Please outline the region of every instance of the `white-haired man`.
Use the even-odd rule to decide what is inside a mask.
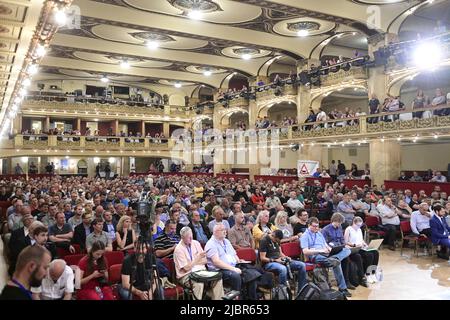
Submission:
[[[68,266],[67,266],[65,261],[60,259],[56,259],[51,262],[47,274],[43,280],[40,287],[31,287],[32,296],[34,300],[71,300],[74,289],[74,273],[72,269]]]
[[[180,232],[181,240],[177,245],[174,251],[174,260],[177,279],[183,286],[192,288],[195,299],[202,300],[204,288],[204,283],[194,281],[190,280],[191,273],[202,270],[206,270],[206,264],[207,262],[206,255],[199,242],[193,239],[193,234],[190,227],[183,227]],[[209,294],[212,300],[220,300],[224,294],[223,290],[222,279],[211,283],[210,286]]]

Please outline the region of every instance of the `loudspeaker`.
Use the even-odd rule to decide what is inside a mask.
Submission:
[[[39,90],[44,90],[45,86],[46,85],[42,83],[38,83],[37,86]]]

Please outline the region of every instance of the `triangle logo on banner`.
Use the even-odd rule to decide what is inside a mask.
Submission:
[[[300,170],[300,173],[303,175],[308,175],[310,174],[308,169],[306,165],[307,164],[303,164]]]

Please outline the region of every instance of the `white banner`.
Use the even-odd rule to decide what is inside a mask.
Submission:
[[[298,160],[297,166],[298,176],[301,177],[310,177],[319,167],[319,162],[317,161],[303,160]]]

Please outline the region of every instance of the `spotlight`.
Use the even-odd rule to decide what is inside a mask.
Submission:
[[[243,54],[242,57],[242,59],[246,60],[250,60],[251,59],[251,55],[249,54]]]
[[[188,14],[188,16],[189,18],[194,20],[198,20],[202,18],[202,12],[198,10],[191,10]]]
[[[27,87],[31,85],[31,80],[28,78],[27,78],[23,80],[22,85],[25,87]]]
[[[19,104],[22,100],[20,97],[16,97],[14,100],[15,105],[16,104]]]
[[[150,50],[154,50],[158,48],[159,47],[159,43],[156,41],[148,41],[146,44],[147,48],[152,49]]]
[[[29,74],[32,75],[36,74],[38,72],[38,68],[36,64],[31,64],[28,68],[28,70],[27,68]]]
[[[120,62],[120,67],[124,69],[128,69],[130,66],[129,62],[126,60],[124,60]]]
[[[56,22],[60,27],[65,25],[67,21],[67,17],[64,11],[65,10],[57,10],[54,16]]]
[[[291,144],[290,147],[291,150],[294,151],[298,151],[299,149],[299,144]]]
[[[35,53],[37,57],[42,57],[46,54],[46,50],[44,46],[40,44],[39,43],[36,49]]]
[[[438,135],[435,134],[434,137],[434,139],[438,139]]]
[[[207,70],[203,72],[204,76],[211,76],[212,74],[213,73],[209,70]]]
[[[104,83],[108,83],[109,81],[109,79],[105,76],[104,76],[99,80]]]
[[[301,37],[305,37],[309,35],[309,34],[308,30],[299,30],[297,33],[298,36]]]
[[[177,88],[181,88],[182,86],[183,85],[179,82],[178,82],[174,84],[174,87]]]
[[[435,43],[429,43],[421,45],[417,48],[414,54],[414,63],[421,69],[432,69],[436,67],[441,62],[442,56],[441,48]]]

